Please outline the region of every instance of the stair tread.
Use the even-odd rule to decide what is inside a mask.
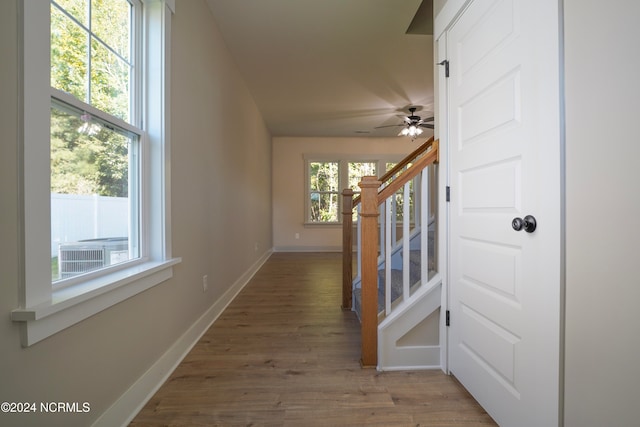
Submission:
[[[419,250],[411,250],[410,253],[410,262],[415,264],[420,265],[421,263],[421,251]]]

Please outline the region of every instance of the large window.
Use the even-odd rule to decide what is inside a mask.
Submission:
[[[169,189],[165,168],[170,151],[168,146],[169,94],[168,65],[170,61],[170,26],[173,0],[52,0],[23,2],[23,55],[24,256],[24,284],[21,288],[21,306],[12,313],[13,320],[24,322],[23,345],[29,345],[171,277],[171,266],[180,260],[171,258],[170,235]]]
[[[339,224],[342,220],[341,216],[342,192],[346,187],[352,189],[356,195],[361,191],[358,185],[363,176],[378,176],[378,171],[384,170],[387,163],[386,159],[374,160],[364,160],[344,159],[328,160],[320,159],[314,156],[306,156],[307,185],[306,190],[306,216],[305,223],[310,224]]]

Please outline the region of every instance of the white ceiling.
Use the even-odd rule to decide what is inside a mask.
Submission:
[[[273,136],[366,136],[377,137],[398,135],[400,128],[373,129],[377,126],[400,124],[409,106],[418,106],[417,116],[428,117],[433,115],[433,36],[406,33],[423,0],[207,0],[224,38]]]

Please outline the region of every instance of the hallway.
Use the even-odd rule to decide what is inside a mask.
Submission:
[[[341,426],[346,425],[425,426],[496,425],[485,412],[455,380],[439,371],[383,372],[360,368],[359,324],[354,313],[341,311],[341,253],[274,253],[261,269],[199,341],[171,376],[130,424],[135,427],[164,425],[277,426]]]

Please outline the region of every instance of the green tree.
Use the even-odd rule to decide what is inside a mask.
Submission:
[[[128,149],[130,142],[129,138],[104,126],[84,120],[76,114],[65,111],[54,104],[51,110],[51,191],[55,193],[72,194],[98,194],[103,196],[120,197],[128,197]],[[88,131],[78,131],[88,127]]]
[[[130,4],[125,0],[55,0],[51,6],[51,85],[101,110],[126,121],[130,121],[130,45],[131,41]],[[51,192],[75,194],[97,194],[108,196],[126,197],[128,193],[129,148],[132,141],[113,126],[106,127],[82,112],[61,104],[52,106],[51,117]]]
[[[310,190],[310,220],[316,222],[333,222],[338,221],[338,205],[339,167],[337,162],[312,162],[309,164]]]

